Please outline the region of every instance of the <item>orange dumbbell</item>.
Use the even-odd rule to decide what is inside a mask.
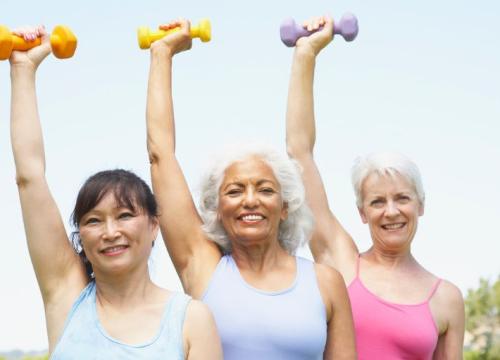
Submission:
[[[56,57],[62,59],[72,57],[76,51],[77,43],[76,37],[68,27],[61,25],[55,27],[50,35],[50,40],[52,51]],[[0,60],[5,60],[9,58],[13,50],[26,51],[41,44],[41,39],[39,38],[33,41],[25,41],[23,37],[12,34],[7,27],[0,25]]]

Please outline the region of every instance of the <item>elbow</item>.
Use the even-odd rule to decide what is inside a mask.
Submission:
[[[21,190],[27,188],[30,184],[34,183],[36,178],[35,176],[31,176],[27,174],[25,174],[17,173],[15,179],[17,187]]]
[[[302,144],[287,142],[287,148],[286,146],[287,153],[289,157],[296,160],[300,163],[307,158],[311,158],[313,153],[313,149],[305,144]]]
[[[159,163],[159,158],[160,160],[159,154],[158,152],[150,149],[148,149],[148,154],[149,162],[151,166],[156,165]]]

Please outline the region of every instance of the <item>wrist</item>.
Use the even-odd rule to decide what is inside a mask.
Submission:
[[[306,60],[315,61],[316,57],[318,53],[313,49],[313,47],[307,44],[303,44],[302,46],[296,46],[295,49],[294,55],[296,58],[300,58]]]
[[[308,47],[296,47],[294,53],[294,60],[295,62],[299,62],[305,64],[309,64],[313,66],[315,65],[316,59],[316,55],[317,55],[312,48]]]
[[[165,43],[164,45],[161,41],[157,41],[152,44],[151,43],[150,51],[151,57],[162,57],[168,59],[174,58],[173,57],[174,53],[173,52]]]
[[[35,76],[37,68],[33,63],[18,63],[16,64],[11,64],[11,68],[10,71],[11,77],[23,76],[27,75],[30,76]]]

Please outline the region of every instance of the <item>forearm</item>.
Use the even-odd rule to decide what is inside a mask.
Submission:
[[[16,181],[20,187],[25,185],[33,180],[44,176],[45,168],[45,159],[42,133],[37,106],[35,83],[36,68],[27,65],[11,66],[11,141],[16,168]]]
[[[290,156],[297,158],[306,155],[312,154],[315,141],[315,124],[314,113],[313,86],[315,63],[315,59],[316,55],[311,51],[305,50],[301,48],[296,48],[293,59],[290,80],[288,98],[286,120],[286,130],[287,150]]]
[[[147,124],[147,145],[151,163],[158,161],[159,157],[166,152],[173,153],[175,150],[175,134],[171,79],[172,65],[172,54],[164,47],[152,47],[151,52],[151,60],[148,86],[146,114]]]

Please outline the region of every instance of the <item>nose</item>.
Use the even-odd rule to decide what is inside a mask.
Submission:
[[[120,236],[120,232],[116,222],[112,219],[109,219],[105,221],[103,230],[102,237],[105,240],[112,241],[116,239]]]
[[[252,209],[257,207],[259,205],[259,201],[254,189],[247,189],[244,194],[243,202],[243,206],[246,208]]]
[[[386,203],[385,216],[389,217],[393,217],[398,215],[399,214],[399,210],[395,201],[390,200]]]

